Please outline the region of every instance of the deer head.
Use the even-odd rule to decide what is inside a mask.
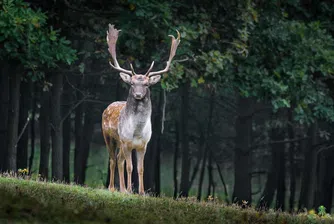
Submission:
[[[135,99],[139,100],[143,99],[148,91],[149,86],[156,84],[161,78],[161,74],[166,73],[169,69],[172,60],[175,55],[178,46],[180,42],[180,34],[177,30],[178,37],[176,39],[173,35],[169,35],[172,39],[171,49],[168,61],[166,66],[163,70],[152,72],[151,71],[154,65],[154,60],[145,75],[135,73],[133,66],[130,63],[131,70],[121,68],[117,60],[116,55],[116,46],[118,35],[120,30],[115,29],[113,25],[109,24],[109,31],[107,31],[107,37],[108,49],[111,55],[113,60],[113,64],[110,62],[111,67],[116,70],[120,71],[120,75],[123,81],[130,85],[130,92]]]

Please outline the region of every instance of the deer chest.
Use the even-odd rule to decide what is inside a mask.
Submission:
[[[127,141],[132,141],[137,144],[142,144],[142,141],[149,141],[151,137],[151,122],[149,118],[144,119],[141,117],[131,116],[126,119],[127,120],[122,120],[119,124],[119,133],[120,137],[129,140]]]

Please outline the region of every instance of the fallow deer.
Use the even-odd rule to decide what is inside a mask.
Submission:
[[[163,70],[152,72],[154,60],[145,75],[136,74],[131,63],[131,70],[121,68],[116,57],[116,44],[120,30],[115,29],[114,26],[109,24],[109,33],[107,30],[107,38],[108,48],[113,60],[113,64],[110,62],[112,68],[120,72],[120,76],[123,81],[130,85],[129,93],[126,101],[118,101],[111,104],[104,110],[102,117],[102,131],[107,148],[109,152],[110,166],[110,181],[109,190],[114,192],[114,173],[116,165],[116,148],[119,148],[117,159],[121,192],[132,192],[132,186],[131,175],[133,170],[132,159],[132,150],[136,149],[137,155],[137,164],[139,183],[139,194],[144,194],[144,185],[143,181],[144,167],[144,158],[147,145],[150,140],[152,132],[151,125],[151,114],[152,110],[149,86],[156,84],[160,79],[162,74],[168,71],[172,60],[175,55],[178,46],[180,42],[180,35],[177,30],[178,36],[176,39],[173,35],[169,35],[172,39],[170,54],[166,66]],[[126,161],[127,179],[127,190],[125,189],[124,174],[124,160]]]

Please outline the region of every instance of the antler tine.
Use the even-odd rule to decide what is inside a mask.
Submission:
[[[173,35],[169,35],[172,39],[170,54],[169,58],[166,65],[165,69],[159,71],[153,72],[149,72],[148,76],[150,77],[151,76],[158,75],[164,73],[168,71],[172,60],[176,53],[177,48],[181,40],[180,39],[180,34],[178,30],[176,30],[176,31],[178,35],[176,39],[175,38]]]
[[[132,75],[137,75],[134,70],[132,63],[130,63],[130,64]]]
[[[146,76],[149,74],[152,69],[154,65],[154,60],[151,64],[150,68],[148,70],[145,75]]]
[[[107,35],[106,39],[108,44],[108,50],[112,57],[114,65],[110,62],[109,63],[113,69],[117,70],[118,71],[123,72],[127,74],[132,74],[132,71],[124,69],[120,67],[117,61],[116,54],[116,45],[118,37],[118,33],[122,30],[118,30],[114,28],[114,25],[109,24],[109,31],[107,31]]]

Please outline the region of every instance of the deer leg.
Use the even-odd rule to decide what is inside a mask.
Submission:
[[[115,191],[114,184],[115,171],[116,163],[116,157],[115,153],[116,145],[114,141],[115,140],[111,140],[109,147],[109,151],[110,165],[110,178],[109,191]]]
[[[122,192],[126,192],[125,188],[124,175],[124,164],[125,158],[123,152],[122,145],[121,148],[119,151],[118,156],[117,154],[118,164],[119,177],[120,185],[120,191]]]
[[[146,150],[147,149],[143,149],[141,150],[137,150],[137,168],[138,172],[139,186],[139,194],[143,195],[145,193],[144,190],[144,182],[143,178],[144,172],[144,158]]]
[[[125,151],[124,149],[124,154],[126,162],[127,176],[127,190],[130,194],[132,191],[132,173],[133,169],[132,158],[132,150],[126,149]]]
[[[103,133],[104,139],[109,153],[110,165],[110,181],[108,189],[113,192],[115,190],[114,185],[114,177],[116,162],[116,158],[115,153],[116,145],[114,139],[112,139],[105,133]]]

